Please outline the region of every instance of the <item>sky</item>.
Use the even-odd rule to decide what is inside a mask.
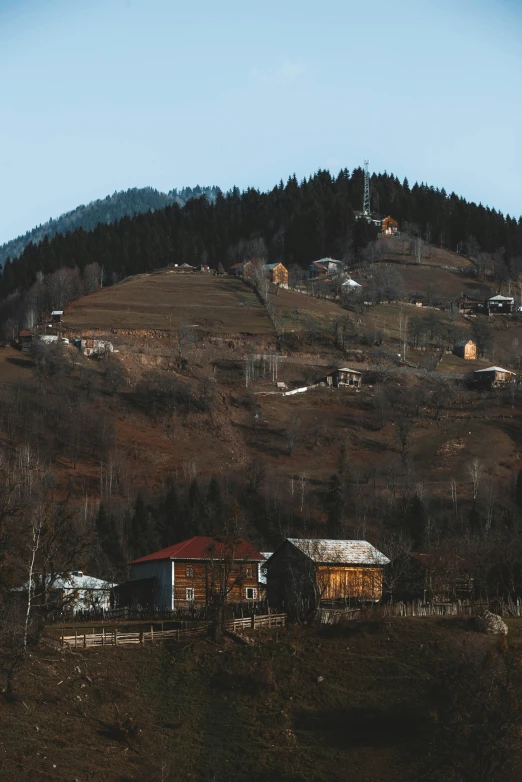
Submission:
[[[240,0],[0,0],[0,243],[79,205],[122,189],[149,186],[165,191],[186,185],[210,185],[267,188],[295,173],[300,180],[320,169],[356,168],[368,157],[371,169],[440,187],[518,217],[522,212],[522,158],[516,145],[522,126],[522,0],[374,0],[370,3],[350,0]]]

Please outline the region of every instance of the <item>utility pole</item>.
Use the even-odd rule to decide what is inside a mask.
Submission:
[[[369,177],[369,159],[364,160],[364,188],[363,211],[363,215],[368,218],[370,217],[370,200]]]

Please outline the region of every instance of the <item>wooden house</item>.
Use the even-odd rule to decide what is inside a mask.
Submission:
[[[487,308],[488,314],[509,314],[514,310],[515,302],[513,297],[508,297],[500,295],[497,295],[487,300]]]
[[[327,375],[326,380],[327,386],[336,388],[349,386],[358,388],[362,383],[362,372],[346,368],[341,368],[333,371]]]
[[[398,233],[399,225],[397,221],[391,216],[387,216],[382,220],[381,227],[382,232],[390,235]]]
[[[323,603],[335,603],[351,601],[378,601],[382,595],[383,568],[390,561],[367,541],[287,538],[267,561],[267,598],[270,606],[293,612],[318,608]]]
[[[33,333],[29,330],[22,330],[19,334],[19,338],[22,352],[28,354],[32,352],[33,342]]]
[[[154,605],[165,610],[172,610],[176,608],[210,604],[214,602],[253,602],[258,599],[259,579],[258,564],[266,559],[252,545],[244,541],[224,543],[209,537],[197,536],[130,562],[131,580],[138,582],[137,586],[142,590],[148,579],[154,579]]]
[[[288,271],[285,266],[281,263],[273,263],[271,264],[266,264],[264,268],[267,270],[269,276],[270,282],[284,287],[288,287]]]
[[[465,339],[460,341],[454,346],[453,350],[453,354],[466,360],[477,360],[477,348],[476,344],[473,340],[469,339],[467,340]]]
[[[492,366],[485,369],[475,371],[474,375],[474,379],[476,383],[484,386],[497,387],[507,383],[512,383],[516,382],[516,373],[496,366]]]
[[[462,557],[454,552],[440,551],[426,553],[414,553],[410,555],[408,566],[405,570],[405,578],[400,590],[401,599],[442,602],[458,600],[470,600],[473,595],[474,580],[472,574],[472,566]]]

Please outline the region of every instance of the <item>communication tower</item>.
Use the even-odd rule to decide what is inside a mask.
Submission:
[[[369,161],[368,159],[364,161],[364,190],[363,211],[363,215],[370,218],[370,200],[369,177]]]

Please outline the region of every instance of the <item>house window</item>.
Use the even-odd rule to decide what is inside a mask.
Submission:
[[[186,568],[186,576],[191,578],[194,577],[194,569],[193,565],[187,565]]]
[[[252,577],[253,574],[251,565],[247,565],[245,571],[246,577]]]
[[[255,600],[257,596],[257,590],[254,588],[246,588],[246,599],[249,600]]]
[[[194,588],[186,588],[186,600],[189,601],[194,601]]]

